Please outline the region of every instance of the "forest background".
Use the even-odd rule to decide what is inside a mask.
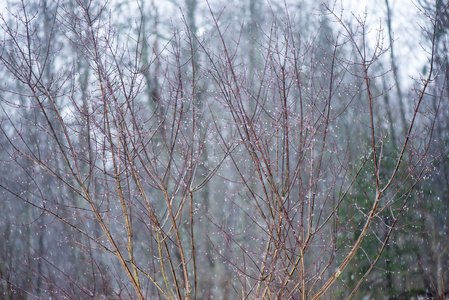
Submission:
[[[348,2],[228,0],[113,0],[109,1],[7,0],[0,13],[0,241],[0,295],[5,299],[350,299],[445,299],[449,289],[449,245],[447,219],[449,212],[448,3],[442,0],[379,1],[364,8]]]

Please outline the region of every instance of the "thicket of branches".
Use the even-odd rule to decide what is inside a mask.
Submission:
[[[247,20],[236,22],[233,9],[189,0],[179,14],[180,26],[161,24],[157,3],[108,3],[76,0],[11,3],[1,14],[1,126],[0,183],[2,200],[0,290],[5,298],[36,298],[205,299],[213,297],[251,299],[307,299],[351,297],[375,292],[390,297],[429,295],[445,297],[447,247],[440,238],[448,231],[438,222],[447,218],[428,204],[447,207],[447,199],[429,202],[426,197],[441,186],[426,179],[447,162],[447,121],[446,56],[442,55],[447,5],[423,5],[425,44],[428,57],[427,69],[408,92],[401,90],[393,49],[390,14],[386,31],[369,29],[364,18],[355,16],[349,23],[335,6],[320,5],[315,15],[305,17],[280,2],[266,7],[249,0]],[[396,266],[418,254],[419,263],[436,267],[426,274],[426,285],[413,291],[409,271]],[[432,251],[438,252],[437,261],[418,248],[423,236],[429,238],[426,218],[433,217]],[[198,8],[208,13],[207,22],[197,20]],[[271,16],[268,23],[258,20],[262,11]]]

